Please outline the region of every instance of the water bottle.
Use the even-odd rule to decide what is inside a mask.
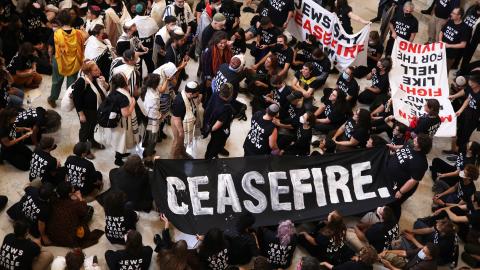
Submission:
[[[27,108],[30,109],[31,107],[31,100],[29,95],[27,93],[27,98],[26,96],[27,100],[26,98],[27,105]]]

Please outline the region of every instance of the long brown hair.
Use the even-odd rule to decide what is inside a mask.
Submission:
[[[332,239],[335,244],[335,245],[339,245],[342,241],[344,241],[346,233],[346,227],[343,221],[343,217],[336,211],[334,211],[329,222],[328,222],[324,228],[322,228],[320,232],[324,235],[331,239]]]
[[[223,40],[228,40],[228,37],[226,32],[222,31],[219,31],[214,33],[210,42],[210,48],[212,51],[212,74],[216,74],[221,64],[225,63],[229,63],[231,58],[232,58],[233,54],[230,48],[231,47],[225,46],[225,48],[223,51],[223,55],[221,54],[219,48],[218,50],[217,44],[221,42]]]
[[[181,241],[176,242],[170,250],[164,250],[160,252],[159,256],[157,256],[157,261],[161,269],[170,270],[184,270],[191,269],[187,262],[187,258],[188,248],[187,243],[183,240],[179,240]]]

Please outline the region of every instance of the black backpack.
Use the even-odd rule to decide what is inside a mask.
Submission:
[[[106,98],[100,105],[97,112],[97,121],[100,126],[106,128],[113,128],[117,127],[121,117],[120,107],[116,106],[114,99],[114,96],[120,94],[115,91],[109,94]]]

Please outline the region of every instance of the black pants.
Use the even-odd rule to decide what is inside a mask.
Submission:
[[[470,41],[467,45],[463,52],[463,59],[459,70],[460,74],[465,75],[466,75],[467,71],[468,71],[468,67],[473,56],[477,48],[480,41],[480,27],[476,27],[475,31],[473,33]]]
[[[224,148],[229,135],[224,132],[223,128],[211,132],[211,138],[208,145],[206,150],[205,159],[210,159],[218,157],[218,155]]]
[[[394,39],[390,36],[387,42],[387,44],[385,50],[385,56],[390,56],[392,52],[395,41],[395,39]]]
[[[437,177],[437,176],[440,172],[441,174],[456,171],[457,169],[455,166],[451,165],[443,160],[439,158],[435,158],[432,160],[432,164],[430,167],[433,182],[434,181],[436,181]],[[455,177],[442,178],[440,179],[444,181],[450,186],[452,186],[458,182],[461,178],[459,176]]]
[[[363,104],[368,104],[368,105],[372,104],[379,95],[369,90],[364,90],[364,91],[360,93],[358,97],[358,101]]]
[[[7,205],[8,199],[6,196],[0,195],[0,211],[4,209],[3,208]]]
[[[95,127],[97,123],[97,112],[92,110],[83,110],[86,119],[86,123],[80,123],[79,137],[79,141],[82,142],[88,142],[86,141],[94,142],[94,135]]]
[[[389,204],[388,205],[393,211],[398,220],[400,220],[401,214],[401,207],[404,202],[414,194],[418,186],[418,182],[413,189],[403,195],[400,199],[397,199]],[[391,196],[395,196],[395,192],[394,194]],[[398,187],[401,188],[401,186]]]
[[[393,128],[386,124],[384,118],[381,119],[373,120],[372,121],[372,131],[370,131],[374,134],[381,134],[382,132],[386,132],[390,139],[393,135]]]
[[[16,144],[5,149],[2,145],[1,154],[2,158],[7,161],[16,168],[23,171],[29,171],[32,154],[32,152],[26,145],[21,142]]]

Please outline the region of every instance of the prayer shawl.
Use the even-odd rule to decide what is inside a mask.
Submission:
[[[66,33],[63,29],[57,29],[54,34],[55,58],[57,62],[59,74],[63,76],[70,76],[76,73],[80,70],[83,61],[84,55],[84,44],[85,40],[81,31],[74,29],[72,29],[70,34]]]
[[[200,129],[201,125],[199,123],[199,117],[197,117],[197,105],[194,100],[190,100],[186,95],[186,91],[181,91],[181,95],[185,105],[186,111],[185,116],[183,120],[184,136],[184,144],[189,145],[193,143],[193,139],[200,136]]]
[[[155,41],[159,35],[166,46],[167,43],[170,39],[170,34],[168,31],[166,26],[163,26],[155,35],[152,59],[155,65],[157,66],[161,63],[158,63],[158,54],[160,53],[160,49],[166,50],[165,45],[162,49],[159,43],[158,45]]]
[[[86,83],[86,84],[90,85],[90,86],[92,90],[96,95],[97,99],[97,110],[104,99],[101,97],[105,97],[107,96],[107,92],[106,89],[104,89],[102,84],[97,78],[96,81],[100,89],[96,89],[98,88],[91,82],[87,76],[85,76],[83,77]],[[103,94],[103,95],[100,94],[100,90]]]
[[[148,16],[144,16],[136,15],[132,20],[135,24],[136,25],[139,36],[140,39],[144,39],[150,37],[152,37],[159,29],[158,25],[157,24],[154,19]]]
[[[156,22],[159,27],[163,26],[163,17],[166,6],[165,1],[160,0],[156,0],[158,1],[153,2],[150,15]]]
[[[96,61],[96,59],[102,55],[105,51],[109,50],[109,46],[108,45],[109,41],[107,39],[103,42],[99,40],[94,36],[90,36],[87,40],[86,42],[85,51],[85,59]]]
[[[111,44],[116,44],[119,37],[122,33],[123,31],[123,27],[124,23],[130,20],[131,20],[131,18],[130,14],[129,14],[125,4],[124,3],[121,17],[119,17],[113,9],[114,8],[108,8],[105,12],[105,24],[106,32],[110,41],[113,43]]]
[[[94,26],[98,24],[99,25],[104,25],[103,20],[103,16],[100,15],[99,17],[93,20],[89,20],[87,19],[85,23],[85,30],[87,33],[94,28]]]
[[[133,97],[133,93],[135,89],[139,84],[137,81],[139,77],[138,70],[137,72],[136,66],[129,65],[124,62],[122,57],[117,57],[112,63],[112,67],[110,73],[110,77],[111,79],[113,75],[120,73],[124,73],[123,74],[127,79],[128,85],[129,83],[130,95],[132,95]]]

